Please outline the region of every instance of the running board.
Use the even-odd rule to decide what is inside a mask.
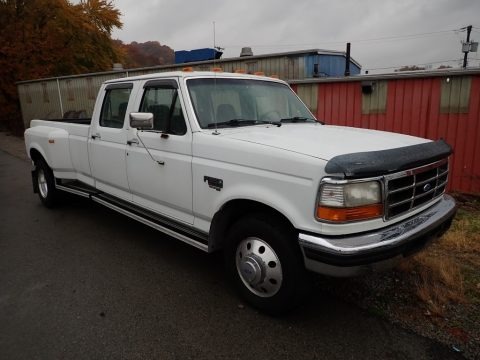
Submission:
[[[60,190],[87,198],[151,227],[168,235],[206,252],[209,252],[208,241],[208,233],[199,231],[191,227],[148,210],[131,203],[101,192],[96,189],[78,181],[68,181],[57,179],[56,188]]]
[[[145,224],[151,227],[188,244],[193,246],[206,252],[208,252],[208,241],[207,239],[203,241],[183,234],[177,231],[170,229],[171,225],[161,224],[159,220],[150,219],[137,213],[137,211],[131,211],[123,207],[101,198],[96,195],[92,195],[91,199],[96,202],[120,213]]]
[[[59,179],[57,179],[55,186],[57,189],[77,195],[83,197],[90,198],[91,195],[100,193],[99,191],[92,187],[75,180],[71,181]]]

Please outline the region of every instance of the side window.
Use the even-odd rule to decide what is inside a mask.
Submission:
[[[184,135],[187,130],[185,121],[178,94],[177,89],[165,86],[159,87],[146,87],[140,107],[140,112],[151,112],[154,116],[154,130],[160,131],[175,135]]]
[[[131,88],[114,88],[108,89],[108,86],[106,92],[103,102],[100,117],[100,126],[104,127],[117,128],[122,128],[124,123],[126,112],[131,91]]]

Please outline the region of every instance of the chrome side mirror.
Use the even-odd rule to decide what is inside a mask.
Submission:
[[[137,113],[130,113],[130,126],[133,128],[151,130],[149,129],[153,129],[154,125],[153,120],[154,117],[152,113],[144,113],[141,112]]]

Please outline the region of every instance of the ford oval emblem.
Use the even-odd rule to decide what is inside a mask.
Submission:
[[[423,190],[425,192],[427,192],[432,189],[432,185],[428,183],[424,185]]]

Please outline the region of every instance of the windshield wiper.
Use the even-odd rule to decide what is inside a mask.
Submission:
[[[290,122],[294,123],[301,122],[311,122],[309,121],[317,122],[317,120],[313,119],[312,118],[295,116],[296,117],[283,118],[279,121],[283,122],[281,123],[286,122]]]
[[[297,117],[282,118],[280,121],[283,123],[289,122],[293,123],[304,122],[310,122],[319,123],[323,125],[325,125],[325,122],[311,118],[305,117],[301,117],[295,116]]]
[[[266,121],[262,120],[244,119],[238,118],[240,119],[233,119],[226,121],[214,123],[210,123],[206,126],[209,128],[212,128],[220,126],[229,126],[233,127],[240,126],[245,126],[263,124],[269,124],[278,126],[282,126],[280,121]]]

